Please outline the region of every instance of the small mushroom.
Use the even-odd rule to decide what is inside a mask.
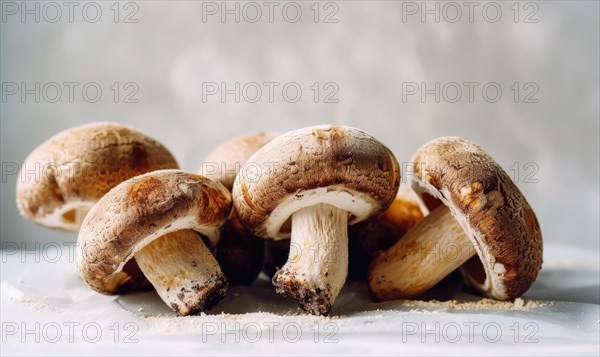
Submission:
[[[216,248],[216,258],[230,285],[247,285],[252,283],[261,271],[264,255],[264,241],[248,232],[240,223],[236,213],[233,209],[228,220],[224,225],[221,234],[221,238]],[[256,151],[275,138],[279,134],[267,132],[259,132],[234,138],[220,145],[211,152],[203,162],[200,173],[211,179],[218,181],[230,190],[233,186],[234,180],[241,167]]]
[[[283,239],[291,237],[291,249],[287,263],[272,278],[277,292],[295,298],[306,312],[319,315],[329,312],[346,279],[348,267],[348,225],[360,222],[385,210],[392,202],[398,189],[400,176],[399,166],[395,158],[388,148],[371,136],[357,129],[348,127],[323,125],[291,131],[278,137],[256,152],[241,169],[233,188],[234,205],[241,221],[253,234],[264,238]],[[256,169],[249,171],[250,165]]]
[[[161,298],[179,315],[195,314],[219,301],[227,292],[227,282],[211,252],[197,233],[201,233],[209,245],[214,246],[219,238],[219,228],[225,221],[231,209],[231,197],[229,191],[219,183],[201,176],[176,170],[161,170],[135,177],[120,184],[100,199],[92,208],[84,219],[78,238],[77,266],[83,279],[95,291],[105,294],[115,294],[131,285],[139,285],[133,276],[124,271],[124,265],[134,257],[144,275],[152,284]]]
[[[168,150],[160,143],[135,129],[115,123],[92,123],[64,131],[54,136],[36,148],[26,159],[23,165],[23,170],[17,183],[17,205],[22,216],[40,225],[70,231],[77,231],[88,210],[105,194],[116,185],[132,177],[155,170],[179,168],[177,162]]]
[[[522,194],[503,169],[478,145],[458,137],[444,137],[433,140],[421,147],[412,159],[414,176],[410,179],[411,185],[421,199],[422,210],[430,213],[391,248],[375,257],[371,264],[369,274],[369,287],[377,300],[406,299],[418,297],[454,270],[459,267],[469,283],[484,296],[500,300],[513,299],[522,295],[534,282],[542,263],[542,235],[534,212]]]
[[[369,264],[374,253],[379,251],[388,249],[404,236],[409,229],[423,219],[423,214],[420,208],[418,199],[413,191],[406,185],[401,185],[396,197],[388,209],[379,215],[367,221],[362,222],[349,227],[349,277],[354,279],[365,280],[367,279]]]

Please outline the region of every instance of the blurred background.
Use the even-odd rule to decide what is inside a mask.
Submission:
[[[190,1],[72,2],[2,2],[0,75],[2,84],[1,121],[1,242],[23,243],[28,249],[38,243],[72,241],[76,235],[38,228],[20,217],[15,204],[15,187],[18,175],[11,171],[13,163],[21,164],[31,150],[59,131],[94,121],[116,121],[134,126],[158,139],[172,150],[184,169],[196,171],[207,152],[228,138],[253,131],[284,131],[321,123],[342,124],[362,128],[388,145],[401,163],[409,161],[416,148],[431,139],[447,135],[463,136],[480,144],[505,168],[536,210],[547,245],[599,250],[599,3],[595,1],[507,2],[407,2],[398,1],[194,2]]]

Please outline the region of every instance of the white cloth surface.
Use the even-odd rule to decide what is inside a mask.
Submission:
[[[41,251],[2,251],[1,288],[2,353],[8,355],[18,354],[37,355],[108,355],[127,354],[150,355],[224,355],[255,354],[259,355],[338,354],[369,354],[411,355],[416,353],[452,355],[557,355],[572,354],[597,356],[600,351],[600,288],[596,252],[551,245],[545,249],[545,264],[535,284],[523,297],[526,303],[529,299],[546,300],[543,306],[526,309],[458,309],[450,307],[418,307],[398,301],[373,303],[364,282],[348,282],[335,304],[330,317],[315,317],[301,313],[292,300],[277,295],[264,275],[251,286],[233,287],[225,299],[212,309],[198,316],[176,317],[154,292],[119,296],[104,296],[91,291],[78,276],[75,266],[66,249],[49,248]],[[459,291],[453,298],[462,301],[475,301],[481,298]]]

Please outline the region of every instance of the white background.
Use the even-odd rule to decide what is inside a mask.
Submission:
[[[28,89],[40,83],[40,104],[33,95],[9,95],[4,86],[1,113],[1,162],[22,163],[28,153],[47,138],[64,129],[93,121],[116,121],[136,126],[159,139],[172,150],[185,170],[197,170],[206,152],[227,138],[248,132],[266,130],[281,132],[309,125],[328,123],[351,125],[367,130],[390,147],[401,162],[409,161],[414,151],[428,140],[445,135],[460,135],[479,143],[513,176],[537,213],[546,242],[560,242],[597,249],[599,205],[599,58],[598,1],[556,1],[532,3],[520,2],[516,24],[514,2],[497,2],[501,15],[495,15],[496,7],[477,1],[470,19],[469,7],[458,1],[463,16],[453,24],[457,8],[440,6],[439,24],[433,15],[410,14],[412,3],[396,1],[358,1],[336,2],[337,11],[330,19],[338,23],[324,23],[325,16],[336,10],[321,3],[318,24],[314,20],[313,2],[296,2],[303,12],[298,22],[292,23],[295,8],[287,8],[287,19],[282,14],[284,2],[275,6],[271,24],[267,7],[258,1],[263,16],[254,24],[255,10],[240,2],[239,24],[233,15],[210,14],[208,5],[192,1],[137,1],[134,5],[118,4],[118,24],[114,2],[96,2],[103,11],[96,23],[95,7],[78,2],[70,22],[68,7],[58,2],[63,15],[54,23],[56,8],[40,2],[39,19],[4,8],[1,26],[1,82],[25,83]],[[33,226],[18,216],[14,195],[17,176],[8,173],[3,165],[0,230],[2,242],[71,241],[74,236]],[[225,82],[228,88],[249,83],[279,82],[272,104],[265,86],[257,104],[228,95],[224,104],[218,94],[202,100],[202,82]],[[403,83],[424,81],[429,89],[449,83],[479,82],[471,104],[466,86],[458,103],[449,103],[441,93],[440,104],[429,94],[423,104],[419,94],[403,98]],[[280,92],[283,84],[297,82],[304,92],[297,103],[288,103]],[[482,95],[483,85],[497,82],[503,91],[498,103],[488,103]],[[97,83],[103,91],[98,103],[88,103],[81,93],[85,83]],[[323,103],[326,82],[338,84],[337,103]],[[56,95],[50,86],[44,96],[44,85],[56,81],[64,92],[56,104],[48,102]],[[122,103],[132,88],[122,89],[128,81],[137,84],[136,103]],[[522,103],[534,87],[521,88],[531,81],[540,89],[533,97],[539,103]],[[321,87],[319,102],[315,104],[310,86],[317,81]],[[531,161],[540,169],[533,177],[539,183],[524,183],[527,174],[534,170]],[[122,87],[116,104],[110,86],[116,81]],[[70,104],[67,82],[79,82]],[[517,104],[510,86],[516,81],[521,87]],[[455,97],[454,89],[448,87],[447,99]],[[434,10],[436,1],[425,5]]]

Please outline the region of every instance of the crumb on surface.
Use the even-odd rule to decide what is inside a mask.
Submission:
[[[406,307],[428,308],[438,308],[442,307],[451,308],[459,310],[510,310],[527,311],[530,309],[551,305],[552,303],[548,301],[534,300],[529,300],[518,298],[513,301],[500,301],[487,298],[486,298],[475,301],[459,301],[455,300],[443,301],[431,300],[433,301],[407,300],[401,303]]]

